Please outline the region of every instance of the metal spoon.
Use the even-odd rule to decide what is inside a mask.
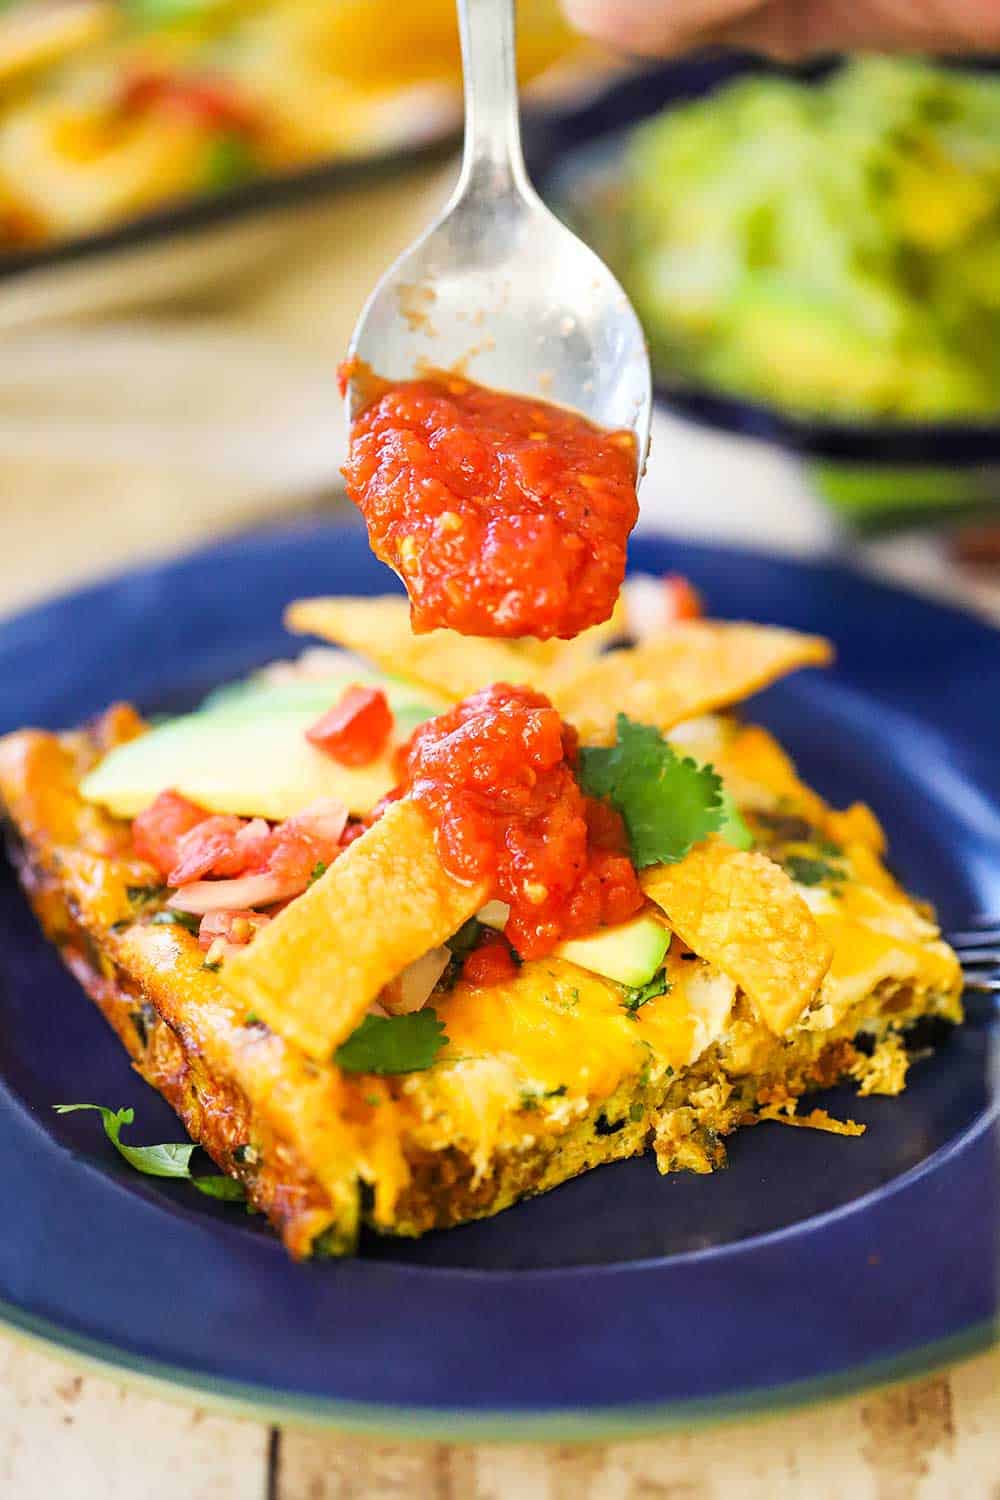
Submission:
[[[520,143],[513,0],[458,0],[465,85],[465,144],[460,180],[441,216],[422,237],[391,266],[370,297],[355,328],[349,352],[378,375],[396,380],[413,378],[428,367],[461,371],[482,384],[571,406],[604,428],[630,428],[636,435],[640,476],[646,462],[651,414],[651,375],[644,336],[629,299],[605,265],[544,206],[528,179]],[[355,375],[347,389],[348,422],[356,416],[365,399],[363,379]]]

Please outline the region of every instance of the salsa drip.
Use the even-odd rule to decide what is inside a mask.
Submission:
[[[583,795],[576,778],[577,737],[544,695],[524,688],[495,683],[418,728],[400,752],[402,779],[392,796],[409,795],[426,809],[436,828],[438,852],[444,866],[458,880],[489,883],[491,897],[511,906],[504,934],[521,958],[542,957],[564,939],[589,934],[600,926],[622,922],[639,910],[644,899],[627,852],[627,838],[621,818],[609,805]]]
[[[350,365],[341,370],[341,382],[362,374],[371,400],[351,428],[349,459],[343,470],[349,495],[364,516],[372,549],[402,577],[410,597],[412,627],[418,634],[442,625],[475,636],[568,638],[610,617],[624,577],[627,538],[637,519],[637,454],[632,432],[602,430],[576,412],[535,399],[499,392],[446,373],[392,385]]]

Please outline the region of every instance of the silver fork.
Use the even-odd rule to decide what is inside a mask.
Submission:
[[[962,967],[966,991],[976,994],[1000,995],[1000,919],[985,916],[973,918],[968,928],[946,934],[947,940],[954,949]]]

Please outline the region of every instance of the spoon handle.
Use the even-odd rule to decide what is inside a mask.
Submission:
[[[459,193],[473,184],[494,193],[507,187],[528,188],[521,146],[515,47],[515,0],[457,0],[464,73],[465,113],[465,142]]]

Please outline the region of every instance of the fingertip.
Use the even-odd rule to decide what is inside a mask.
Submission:
[[[636,54],[673,52],[682,42],[673,33],[668,6],[650,5],[647,0],[563,0],[564,10],[570,22],[577,30],[619,51]]]

